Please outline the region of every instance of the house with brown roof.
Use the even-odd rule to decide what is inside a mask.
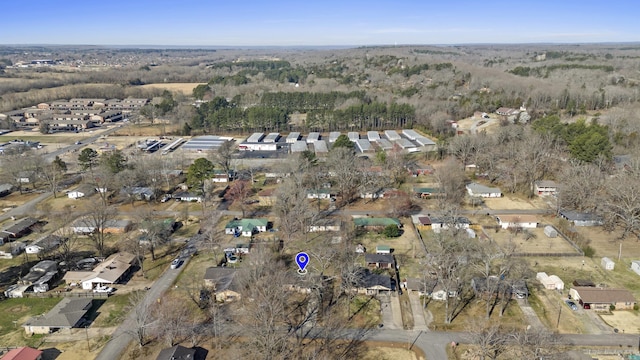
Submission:
[[[97,286],[108,284],[114,284],[123,281],[132,270],[137,261],[135,255],[125,252],[120,252],[110,256],[99,264],[91,272],[83,271],[70,271],[66,273],[63,279],[68,283],[81,283],[83,289],[90,290]]]
[[[258,191],[257,197],[258,195],[259,204],[263,206],[271,206],[275,204],[277,200],[277,198],[275,195],[275,188],[268,188],[270,189],[265,189],[259,192]]]
[[[588,309],[609,311],[611,306],[614,306],[616,310],[626,310],[633,309],[637,302],[632,293],[625,289],[606,288],[598,287],[574,287],[569,290],[569,295],[583,306],[584,309]]]

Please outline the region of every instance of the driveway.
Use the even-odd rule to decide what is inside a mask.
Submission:
[[[403,329],[402,319],[401,314],[400,303],[397,295],[393,296],[392,294],[384,294],[376,296],[380,301],[381,310],[382,316],[382,321],[385,329]]]
[[[416,293],[409,293],[408,295],[410,300],[414,323],[414,330],[429,331],[428,326],[425,315],[424,309],[421,303],[419,295]]]

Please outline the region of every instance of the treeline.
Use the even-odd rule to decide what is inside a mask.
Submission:
[[[601,125],[594,121],[589,124],[583,119],[579,120],[574,123],[561,123],[559,116],[548,116],[535,121],[532,125],[535,130],[541,133],[551,134],[564,142],[572,156],[580,161],[591,162],[599,158],[610,160],[612,155],[612,146],[610,140],[609,127]]]
[[[350,130],[355,131],[371,129],[376,130],[380,130],[404,127],[412,127],[416,117],[414,107],[408,104],[370,102],[372,103],[353,105],[343,110],[326,111],[324,110],[310,111],[307,115],[306,129],[317,131],[327,131]]]
[[[292,130],[289,120],[290,114],[297,112],[307,112],[307,121],[303,124],[298,126],[299,130],[308,130],[312,129],[322,131],[379,129],[412,126],[415,120],[415,108],[407,104],[369,102],[364,91],[348,93],[333,92],[329,93],[268,93],[263,95],[260,105],[242,109],[238,105],[241,99],[237,97],[230,101],[222,97],[216,97],[211,101],[202,104],[189,125],[190,130],[203,130],[207,132],[234,131],[275,131]],[[342,110],[335,109],[345,99],[358,99],[363,103],[350,106]]]
[[[270,80],[284,83],[285,82],[297,83],[303,80],[308,76],[308,72],[303,67],[293,67],[288,61],[278,60],[273,61],[255,61],[229,62],[215,63],[208,66],[212,69],[226,69],[231,72],[235,70],[242,69],[235,74],[227,77],[221,76],[214,77],[209,83],[212,84],[223,84],[242,85],[250,82],[249,76],[254,76],[263,73],[265,77]]]
[[[388,74],[390,75],[397,74],[401,74],[407,78],[413,75],[419,74],[423,71],[428,71],[426,70],[433,69],[439,71],[446,69],[453,69],[453,63],[437,63],[439,64],[434,64],[430,66],[429,64],[421,64],[412,66],[396,67],[389,70]]]
[[[559,70],[584,69],[585,70],[599,70],[607,72],[613,72],[614,70],[613,66],[609,65],[595,65],[573,64],[557,64],[553,65],[538,67],[527,67],[519,66],[507,72],[516,75],[525,77],[532,76],[547,78],[552,71]]]
[[[354,91],[349,93],[332,91],[327,93],[307,92],[275,92],[262,94],[261,105],[267,107],[276,107],[285,109],[290,112],[306,112],[312,110],[333,110],[341,103],[349,99],[356,99],[362,101],[366,101],[366,91]]]

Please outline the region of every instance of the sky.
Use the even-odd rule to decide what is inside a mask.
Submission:
[[[228,46],[337,46],[498,43],[575,43],[640,41],[640,2],[633,0],[536,0],[485,1],[409,0],[388,1],[380,0],[357,1],[341,0],[128,0],[29,0],[25,1],[5,1],[0,8],[3,26],[0,30],[0,44],[131,45]]]

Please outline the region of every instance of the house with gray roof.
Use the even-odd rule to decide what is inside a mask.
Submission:
[[[574,211],[570,210],[563,210],[565,209],[559,211],[559,217],[560,217],[570,222],[575,226],[601,226],[603,223],[603,219],[597,215],[592,213]]]
[[[30,335],[35,334],[46,334],[63,329],[70,329],[75,327],[79,327],[88,311],[92,308],[93,302],[93,298],[63,298],[56,306],[47,313],[39,317],[33,318],[26,322],[23,326],[26,333]]]
[[[180,345],[176,345],[170,348],[163,349],[159,354],[156,360],[194,360],[196,352],[196,350],[192,348],[187,348]]]
[[[473,197],[494,198],[498,198],[502,196],[502,193],[500,189],[496,187],[490,187],[477,183],[473,182],[465,186],[468,194]]]
[[[213,293],[217,302],[227,302],[239,299],[241,298],[240,290],[240,286],[235,278],[236,274],[237,274],[236,269],[223,267],[211,267],[206,269],[204,279],[205,286],[213,289]]]

